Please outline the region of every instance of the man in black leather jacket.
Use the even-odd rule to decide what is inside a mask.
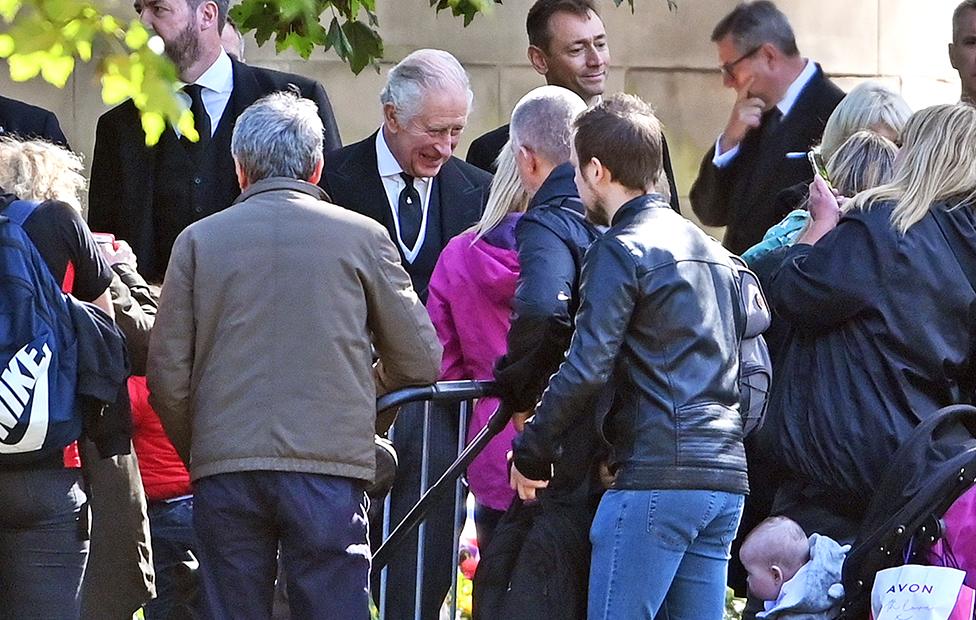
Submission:
[[[590,248],[584,260],[576,327],[567,357],[551,380],[533,417],[514,443],[513,481],[523,499],[531,499],[550,477],[553,463],[558,461],[558,439],[571,429],[589,429],[590,402],[609,384],[615,393],[608,415],[599,416],[598,427],[612,446],[617,479],[601,500],[589,534],[593,546],[589,590],[589,619],[652,617],[665,605],[671,618],[722,619],[728,556],[748,487],[738,404],[738,344],[744,329],[735,268],[726,250],[669,208],[663,189],[661,127],[648,104],[633,96],[616,95],[580,116],[575,123],[576,180],[589,220],[611,226]]]
[[[503,404],[513,412],[532,410],[549,378],[564,358],[573,329],[573,320],[579,301],[579,277],[584,253],[599,233],[586,219],[569,164],[573,120],[586,106],[577,94],[557,86],[544,86],[529,92],[517,105],[512,116],[511,139],[522,184],[533,196],[515,231],[521,270],[514,299],[507,353],[496,366],[495,379],[501,389]],[[588,529],[602,489],[594,472],[599,439],[593,429],[560,437],[566,467],[558,467],[553,483],[539,503],[532,505],[515,504],[501,519],[488,547],[483,550],[483,562],[475,579],[474,610],[475,618],[585,618],[589,550]]]

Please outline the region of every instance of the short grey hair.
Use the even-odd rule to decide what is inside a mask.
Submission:
[[[231,145],[232,154],[250,184],[271,177],[283,177],[308,180],[323,157],[323,126],[315,103],[292,92],[278,92],[263,97],[246,109],[238,119],[234,128]]]
[[[510,139],[515,148],[524,147],[531,150],[551,164],[557,165],[570,161],[574,119],[587,108],[584,102],[576,93],[558,86],[548,85],[534,89],[521,98],[513,110],[510,128]]]
[[[766,43],[771,43],[787,56],[797,56],[799,52],[792,27],[784,14],[769,0],[761,0],[753,2],[742,2],[719,22],[712,32],[711,41],[716,43],[730,35],[736,50],[743,54],[755,49]]]
[[[380,95],[380,100],[383,105],[392,105],[404,123],[411,120],[421,111],[426,94],[433,90],[446,90],[465,91],[469,112],[473,98],[468,75],[458,60],[451,54],[443,50],[431,49],[421,49],[411,53],[389,71],[387,82]]]

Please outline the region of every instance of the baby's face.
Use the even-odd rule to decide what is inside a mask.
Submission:
[[[764,601],[775,601],[779,596],[782,584],[781,580],[778,576],[779,573],[772,570],[772,567],[755,562],[748,562],[743,564],[747,572],[747,584],[749,592],[754,596]]]

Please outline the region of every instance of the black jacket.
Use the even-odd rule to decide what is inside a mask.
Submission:
[[[866,211],[853,211],[842,218],[838,226],[815,245],[792,246],[766,291],[772,308],[792,326],[788,339],[779,353],[767,420],[761,438],[789,474],[863,504],[880,482],[891,457],[917,424],[940,408],[954,403],[972,403],[976,394],[976,209],[971,205],[949,210],[945,204],[935,206],[902,236],[890,224],[892,204],[878,204]]]
[[[513,317],[507,340],[507,352],[496,365],[495,376],[505,405],[515,412],[533,409],[549,379],[563,360],[573,332],[575,315],[579,306],[580,277],[584,254],[600,233],[584,218],[584,208],[578,196],[572,164],[566,163],[554,169],[532,199],[529,209],[516,226],[516,237],[520,266],[520,274],[513,300]],[[562,459],[556,466],[551,485],[540,495],[545,502],[589,510],[603,490],[598,481],[597,469],[605,451],[593,425],[583,424],[555,437]],[[601,403],[598,394],[584,405],[592,417]]]
[[[567,163],[556,167],[533,197],[527,211],[516,226],[516,238],[520,267],[520,274],[512,303],[513,311],[511,326],[507,339],[507,353],[496,363],[495,378],[506,406],[515,411],[527,411],[536,404],[549,378],[563,359],[574,327],[574,319],[579,303],[579,280],[585,252],[600,233],[586,219],[574,180],[574,167]]]
[[[510,125],[506,124],[478,137],[470,144],[466,156],[466,162],[493,174],[496,170],[496,161],[502,149],[509,139],[510,131]],[[667,139],[662,135],[663,157],[663,168],[668,181],[670,194],[670,204],[675,211],[680,213],[678,192],[671,163]]]
[[[32,138],[40,138],[67,147],[67,141],[55,115],[48,110],[9,98],[0,96],[0,135],[14,135],[25,139]]]
[[[150,279],[161,279],[165,272],[168,249],[159,248],[154,210],[165,206],[154,204],[156,182],[181,182],[190,183],[188,179],[156,179],[158,148],[146,146],[138,110],[130,99],[102,115],[98,120],[90,181],[89,204],[89,223],[93,231],[113,233],[117,238],[127,240],[136,254],[140,272]],[[233,125],[242,112],[260,97],[296,86],[302,96],[316,102],[325,130],[323,153],[341,147],[338,130],[329,100],[323,88],[318,82],[299,76],[246,65],[233,60],[233,91],[210,147],[217,158],[217,187],[210,188],[214,203],[187,221],[184,226],[229,207],[240,193],[230,146]],[[223,128],[228,121],[231,125],[229,132]]]
[[[587,414],[584,404],[609,383],[616,392],[608,415],[597,424],[611,444],[617,471],[614,489],[698,489],[745,493],[748,489],[738,401],[738,342],[744,329],[735,267],[727,252],[693,224],[671,211],[660,195],[647,195],[629,201],[614,216],[611,228],[593,244],[585,258],[581,286],[581,303],[569,352],[542,397],[535,416],[513,444],[516,467],[531,479],[547,479],[549,466],[555,457],[553,440]]]
[[[804,181],[808,183],[812,178],[812,170],[805,156],[788,158],[786,154],[804,152],[820,141],[827,119],[845,94],[826,77],[818,64],[816,73],[802,91],[789,113],[763,142],[761,128],[750,131],[742,142],[737,156],[722,169],[713,165],[714,145],[702,160],[698,177],[691,188],[690,197],[692,208],[702,223],[708,226],[727,226],[723,244],[731,251],[740,254],[760,241],[767,230],[786,215],[776,203],[777,194],[783,189]]]
[[[100,456],[104,458],[130,453],[133,426],[127,384],[130,371],[124,337],[112,318],[92,304],[79,301],[68,295],[69,307],[77,338],[78,381],[77,392],[84,420],[84,433],[96,446]]]

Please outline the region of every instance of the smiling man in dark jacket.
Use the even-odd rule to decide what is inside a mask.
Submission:
[[[589,535],[593,546],[590,577],[588,617],[592,620],[653,616],[666,604],[673,618],[722,619],[729,548],[736,531],[748,485],[738,406],[738,345],[743,329],[735,267],[728,253],[688,221],[675,214],[657,189],[663,185],[660,125],[647,104],[635,97],[618,94],[583,114],[576,122],[577,183],[590,220],[611,226],[591,247],[584,260],[576,327],[566,359],[552,379],[524,433],[515,440],[512,478],[522,498],[530,499],[545,483],[558,456],[558,438],[569,430],[591,426],[589,403],[610,384],[615,394],[609,413],[597,425],[613,445],[616,479],[601,500]]]

